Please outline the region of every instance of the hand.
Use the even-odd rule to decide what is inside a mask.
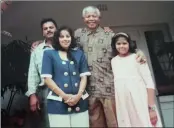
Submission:
[[[107,32],[113,32],[113,30],[108,27],[104,27],[104,31]]]
[[[30,102],[29,100],[30,104],[30,110],[34,112],[35,110],[36,112],[38,108],[40,111],[40,106],[39,101],[36,95],[34,94],[33,93],[30,97]]]
[[[140,64],[146,63],[146,59],[144,54],[141,50],[137,50],[136,57],[137,62],[142,63]]]
[[[69,106],[73,106],[77,104],[81,97],[78,95],[73,95],[71,99],[70,100],[66,102]]]
[[[63,98],[65,102],[66,103],[70,101],[72,99],[73,95],[71,94],[64,94]]]
[[[152,110],[149,110],[149,114],[151,123],[154,127],[155,126],[158,120],[156,111]]]
[[[44,41],[36,41],[32,43],[31,48],[31,52],[41,43]]]

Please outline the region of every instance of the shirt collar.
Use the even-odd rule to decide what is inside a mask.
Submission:
[[[45,41],[45,39],[43,43],[42,49],[49,48],[54,48],[50,45],[47,45]]]
[[[93,34],[95,34],[104,30],[103,29],[101,26],[97,26],[99,27],[94,31],[90,31],[90,30],[86,28],[87,33],[88,35]]]

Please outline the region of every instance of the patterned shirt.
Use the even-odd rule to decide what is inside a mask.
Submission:
[[[114,79],[113,74],[111,68],[111,61],[112,55],[111,40],[114,35],[114,33],[109,32],[105,32],[103,28],[99,27],[98,28],[95,32],[92,32],[90,31],[86,28],[81,28],[76,30],[75,32],[75,36],[77,40],[77,41],[83,49],[85,53],[88,63],[89,69],[92,75],[90,76],[89,81],[88,90],[91,96],[97,97],[101,97],[108,98],[114,97]]]
[[[42,80],[41,78],[41,74],[42,64],[43,54],[45,50],[49,49],[53,49],[53,48],[45,44],[45,40],[43,43],[39,44],[37,48],[31,53],[30,62],[28,76],[28,91],[26,93],[27,96],[31,96],[29,95],[36,93],[37,87],[39,86],[43,86],[44,84],[43,78]]]

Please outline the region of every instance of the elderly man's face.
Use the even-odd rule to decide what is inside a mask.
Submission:
[[[84,19],[85,24],[86,24],[89,29],[96,29],[99,24],[100,20],[100,17],[94,12],[89,12],[85,14]]]

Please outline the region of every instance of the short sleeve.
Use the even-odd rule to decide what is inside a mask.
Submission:
[[[77,29],[74,31],[74,36],[76,39],[79,35],[79,31],[81,30]]]
[[[138,64],[140,74],[144,81],[146,85],[146,88],[150,88],[155,89],[155,85],[153,79],[152,80],[152,75],[150,71],[149,67],[147,63],[141,64],[137,62]]]
[[[80,77],[85,76],[90,76],[91,74],[88,69],[88,66],[86,58],[84,54],[84,52],[82,52],[82,56],[81,57],[79,67],[80,65],[79,71],[80,69],[79,73],[80,71]]]
[[[42,64],[42,68],[41,75],[42,78],[47,77],[52,78],[53,69],[53,65],[52,58],[50,52],[51,54],[50,50],[48,50],[44,51],[44,52]]]
[[[81,30],[82,32],[82,28],[80,28],[74,31],[74,36],[76,40],[77,45],[82,51],[83,49],[83,44],[81,42],[82,34]]]
[[[114,32],[111,32],[111,36],[112,38],[116,35],[115,34]]]
[[[112,58],[111,61],[111,66],[113,73],[114,71],[114,58]]]

